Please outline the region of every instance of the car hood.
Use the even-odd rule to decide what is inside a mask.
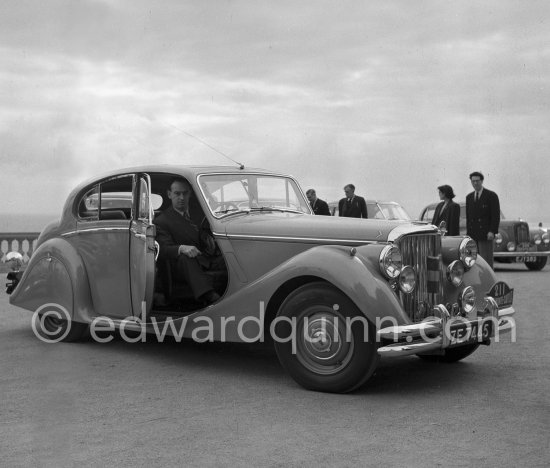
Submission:
[[[291,213],[269,212],[258,213],[240,214],[225,218],[221,221],[222,235],[250,237],[258,236],[272,238],[290,238],[296,240],[309,240],[313,239],[326,243],[367,241],[386,242],[391,231],[400,226],[405,230],[409,225],[411,231],[422,230],[420,226],[404,221],[392,221],[336,217],[308,215]]]

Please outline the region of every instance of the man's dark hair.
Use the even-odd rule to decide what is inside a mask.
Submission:
[[[306,195],[316,195],[316,191],[313,189],[309,189],[306,191]]]
[[[189,183],[184,177],[180,176],[175,176],[171,179],[170,180],[168,186],[168,190],[172,191],[171,190],[172,184],[176,182],[180,182],[185,184],[190,187],[190,185]]]
[[[471,181],[472,177],[479,177],[481,180],[482,181],[484,180],[484,176],[481,172],[475,171],[476,172],[472,172],[469,176],[469,177]]]
[[[450,185],[443,185],[438,187],[438,189],[442,192],[445,197],[451,200],[455,197],[454,191]]]
[[[347,184],[344,188],[344,190],[349,187],[351,190],[355,191],[355,186],[352,184]]]

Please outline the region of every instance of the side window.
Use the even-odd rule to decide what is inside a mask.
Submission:
[[[133,175],[113,178],[95,185],[88,190],[81,198],[78,204],[78,216],[80,220],[87,221],[110,220],[123,220],[130,219],[132,207],[132,191]]]
[[[87,220],[91,221],[99,219],[99,185],[95,185],[83,196],[79,204],[78,213],[80,219]]]

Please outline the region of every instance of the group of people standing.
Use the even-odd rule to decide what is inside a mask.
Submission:
[[[474,191],[466,195],[466,217],[467,235],[476,241],[479,253],[492,268],[493,265],[493,241],[498,231],[500,219],[500,206],[499,199],[496,193],[483,187],[484,177],[481,172],[476,171],[471,173],[469,177]],[[439,197],[441,201],[436,208],[431,223],[439,227],[445,222],[446,235],[455,236],[460,235],[460,205],[452,200],[456,198],[453,189],[450,185],[442,185],[438,187]],[[338,206],[340,216],[345,217],[368,218],[365,198],[355,195],[355,187],[352,183],[344,186],[345,197],[340,200]],[[314,189],[309,189],[306,194],[315,215],[331,215],[328,205],[325,201],[318,198]]]

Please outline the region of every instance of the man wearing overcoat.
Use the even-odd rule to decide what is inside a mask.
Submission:
[[[478,252],[487,262],[493,268],[493,244],[495,236],[498,232],[500,220],[500,208],[499,199],[496,193],[483,187],[484,175],[480,172],[474,172],[469,175],[474,191],[467,195],[466,200],[467,235],[476,241],[478,248]]]
[[[331,216],[328,204],[325,201],[318,198],[314,189],[307,190],[306,195],[310,203],[310,205],[315,215]]]
[[[355,187],[353,184],[349,184],[344,187],[344,190],[346,197],[341,199],[339,202],[339,217],[368,218],[366,202],[364,198],[359,196],[355,195]]]

